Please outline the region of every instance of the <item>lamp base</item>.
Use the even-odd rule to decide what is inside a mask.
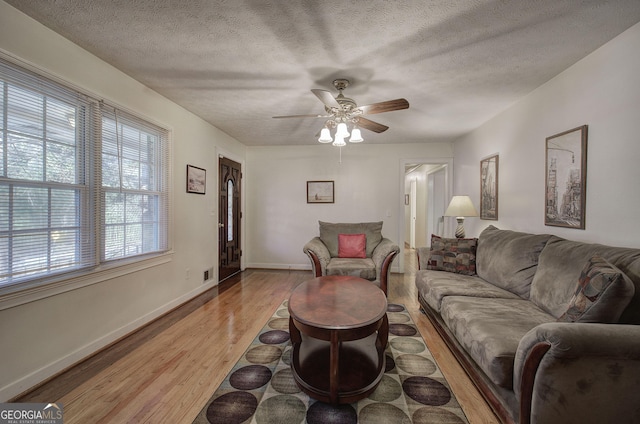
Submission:
[[[456,218],[458,225],[456,229],[455,234],[456,238],[464,238],[465,236],[465,231],[463,226],[464,218],[465,217],[456,217]]]

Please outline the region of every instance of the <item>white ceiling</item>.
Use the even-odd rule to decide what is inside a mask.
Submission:
[[[309,90],[315,87],[335,91],[331,83],[336,78],[349,78],[352,85],[343,92],[361,105],[399,98],[407,98],[410,109],[366,116],[391,128],[380,135],[363,130],[365,143],[408,143],[452,140],[473,129],[640,20],[640,0],[502,0],[421,0],[403,1],[381,0],[215,0],[4,0],[10,4],[249,146],[317,144],[315,135],[323,125],[323,119],[272,119],[276,115],[324,113],[323,105]]]

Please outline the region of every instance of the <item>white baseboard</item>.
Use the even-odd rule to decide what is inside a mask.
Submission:
[[[299,264],[283,264],[261,263],[250,263],[246,264],[246,268],[270,269],[283,270],[306,270],[311,271],[311,265],[307,264],[303,265]]]
[[[104,348],[124,337],[168,312],[193,298],[217,285],[217,281],[211,281],[156,309],[134,321],[111,332],[78,349],[19,379],[8,384],[0,389],[0,402],[6,402],[49,378],[94,354]]]
[[[306,270],[311,271],[311,265],[289,264],[283,264],[261,263],[250,263],[246,264],[246,268],[268,269],[283,270]],[[398,273],[400,272],[398,264],[392,264],[391,271],[393,273]]]

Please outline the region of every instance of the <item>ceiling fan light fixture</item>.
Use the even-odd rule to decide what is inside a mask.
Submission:
[[[337,134],[336,135],[334,143],[333,141],[333,146],[340,147],[345,146],[346,144],[344,140],[344,137]]]
[[[333,140],[331,136],[329,128],[325,127],[321,130],[320,136],[318,140],[321,143],[329,143],[333,141]]]
[[[364,141],[359,127],[375,133],[382,133],[390,127],[363,117],[363,115],[377,114],[410,108],[407,99],[401,98],[359,106],[354,100],[343,95],[343,90],[351,84],[348,79],[340,78],[333,81],[334,86],[340,93],[335,97],[331,92],[321,89],[312,89],[311,92],[323,103],[326,114],[313,114],[276,116],[272,118],[328,118],[320,132],[318,140],[321,143],[331,143],[335,146],[346,146],[345,139],[352,143],[359,143]],[[348,125],[352,125],[352,130],[350,135]],[[336,130],[333,139],[330,132]]]
[[[337,126],[336,133],[336,138],[340,136],[340,137],[344,138],[349,136],[350,135],[348,131],[347,126],[344,122],[340,122]]]
[[[351,134],[351,138],[350,136],[349,142],[354,143],[359,143],[364,141],[364,139],[362,137],[361,132],[359,128],[353,128]]]

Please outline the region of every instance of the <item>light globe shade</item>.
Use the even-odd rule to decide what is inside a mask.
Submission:
[[[449,205],[445,212],[445,216],[462,217],[473,217],[478,216],[477,210],[475,208],[469,196],[453,196]]]
[[[354,128],[351,133],[351,137],[349,140],[349,142],[353,143],[357,143],[362,142],[364,141],[361,135],[361,133],[360,129],[356,128]]]
[[[337,134],[336,133],[335,140],[333,143],[333,146],[341,147],[346,145],[345,140],[344,142],[344,137]]]
[[[329,128],[326,127],[321,130],[320,136],[318,140],[321,143],[329,143],[333,141],[332,137],[331,136]]]
[[[336,138],[339,136],[343,138],[347,137],[350,135],[348,131],[347,126],[344,122],[342,122],[337,125],[336,134]]]

